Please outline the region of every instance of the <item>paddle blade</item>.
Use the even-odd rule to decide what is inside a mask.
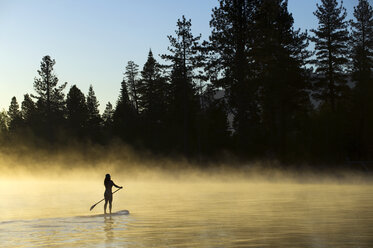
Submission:
[[[90,211],[97,205],[95,204],[90,207]]]

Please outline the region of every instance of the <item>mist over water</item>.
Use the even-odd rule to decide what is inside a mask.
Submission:
[[[97,150],[96,155],[98,159],[90,159],[78,153],[44,154],[37,152],[21,156],[2,154],[0,168],[0,238],[2,247],[33,247],[38,246],[53,247],[57,246],[68,247],[370,247],[373,243],[373,211],[372,186],[370,179],[348,173],[335,177],[285,172],[280,170],[259,168],[258,164],[246,165],[238,170],[228,169],[228,165],[211,165],[206,169],[198,169],[184,161],[150,159],[146,156],[138,156],[123,148],[121,155],[116,157],[106,152],[106,157]],[[125,188],[114,194],[113,211],[129,210],[130,214],[103,216],[103,203],[98,204],[90,213],[89,207],[103,198],[104,187],[103,182],[106,173],[110,173],[114,182]]]

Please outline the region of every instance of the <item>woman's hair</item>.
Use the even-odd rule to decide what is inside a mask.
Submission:
[[[112,179],[111,178],[110,174],[106,174],[104,182],[105,187],[107,183],[108,182]]]

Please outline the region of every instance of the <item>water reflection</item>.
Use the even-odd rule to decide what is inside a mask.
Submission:
[[[104,229],[106,237],[106,242],[110,243],[114,238],[113,227],[114,221],[112,217],[113,216],[107,215],[109,216],[104,216]]]

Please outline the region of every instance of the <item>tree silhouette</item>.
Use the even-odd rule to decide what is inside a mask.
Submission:
[[[253,37],[253,46],[251,51],[257,68],[255,71],[259,87],[259,105],[261,108],[261,120],[266,136],[261,139],[265,142],[266,151],[274,155],[279,155],[284,156],[288,150],[292,150],[297,147],[290,147],[290,143],[292,139],[301,140],[303,136],[294,137],[294,133],[299,133],[299,118],[311,110],[310,101],[309,96],[307,92],[310,88],[308,77],[309,73],[305,66],[311,54],[307,49],[308,45],[306,33],[302,33],[298,30],[294,30],[293,25],[294,21],[287,8],[287,1],[283,0],[263,0],[257,7],[254,19],[253,31],[255,31]]]
[[[173,139],[177,147],[181,145],[185,154],[189,154],[190,150],[192,146],[191,142],[196,138],[196,114],[199,110],[199,103],[196,94],[195,80],[200,75],[196,75],[196,71],[201,65],[202,56],[199,42],[201,35],[194,37],[191,31],[191,21],[182,16],[182,18],[177,21],[176,37],[169,35],[170,47],[168,47],[170,54],[165,54],[161,56],[164,60],[171,62],[171,82],[169,96],[169,121],[170,125],[174,131],[171,131],[176,135]]]
[[[355,21],[351,21],[352,30],[351,41],[352,47],[353,69],[353,78],[357,83],[357,87],[364,87],[373,77],[372,69],[373,65],[373,10],[368,1],[364,0],[359,0],[358,6],[354,8],[354,13]]]
[[[121,85],[120,94],[116,106],[113,117],[113,130],[114,134],[118,136],[126,142],[130,143],[137,139],[136,135],[139,131],[138,122],[138,116],[135,108],[132,101],[130,100],[126,82],[123,78]]]
[[[38,116],[37,109],[36,105],[32,99],[29,94],[25,94],[21,106],[21,114],[23,121],[24,125],[23,128],[28,129],[33,132],[39,128],[37,128],[38,122]]]
[[[110,142],[113,137],[114,132],[114,114],[115,110],[114,110],[112,105],[109,101],[106,105],[106,107],[102,115],[102,131],[103,137],[102,141],[106,142]]]
[[[346,155],[347,138],[348,124],[347,117],[350,110],[351,93],[347,81],[348,76],[347,71],[349,64],[348,56],[349,52],[348,43],[349,39],[348,35],[346,16],[347,14],[341,2],[340,4],[335,0],[322,0],[320,5],[317,4],[317,10],[313,13],[318,19],[319,24],[317,29],[311,29],[314,35],[311,39],[315,45],[315,59],[311,62],[316,65],[315,76],[313,84],[313,91],[312,96],[319,101],[318,110],[314,116],[314,130],[312,135],[312,139],[317,152],[314,156],[326,159],[344,159]]]
[[[136,112],[138,113],[140,112],[139,105],[139,94],[138,90],[139,86],[138,71],[138,65],[133,62],[134,61],[129,61],[126,67],[125,75],[127,80],[127,90],[128,90],[131,101],[133,101]]]
[[[70,130],[73,136],[81,138],[85,136],[86,132],[87,123],[88,117],[88,113],[85,96],[77,86],[73,85],[70,89],[67,95],[66,103],[67,107],[67,118]]]
[[[39,113],[40,129],[40,135],[45,136],[49,140],[53,139],[53,135],[55,131],[63,122],[64,117],[63,117],[65,109],[64,95],[63,91],[67,83],[57,86],[58,82],[58,79],[54,73],[53,68],[55,64],[55,60],[48,55],[43,57],[40,68],[40,70],[38,70],[39,78],[35,78],[34,83],[34,88],[37,94],[36,96],[32,95],[33,97],[37,99],[37,108]]]
[[[317,9],[313,14],[318,18],[319,24],[317,29],[310,30],[315,34],[311,39],[315,44],[316,58],[313,63],[316,65],[316,73],[318,73],[318,78],[315,87],[316,92],[314,96],[330,106],[333,113],[336,109],[336,101],[346,94],[348,88],[346,85],[346,71],[348,60],[346,55],[348,54],[348,45],[347,43],[349,39],[348,34],[346,16],[347,14],[345,9],[342,5],[342,2],[339,7],[336,0],[322,0],[320,5],[317,4]]]
[[[99,103],[95,95],[92,85],[90,85],[87,97],[86,99],[87,103],[87,113],[88,117],[87,122],[87,130],[91,138],[91,139],[98,140],[100,137],[102,119],[99,113],[98,106],[99,108]]]
[[[199,130],[200,143],[199,141],[200,149],[200,153],[210,155],[221,156],[221,151],[231,149],[230,143],[230,136],[229,125],[227,115],[227,108],[226,99],[218,94],[222,94],[222,91],[216,90],[214,86],[210,84],[206,88],[201,95],[201,99],[200,97],[202,107],[199,118]]]
[[[22,121],[21,113],[19,107],[16,97],[12,97],[8,112],[9,120],[9,130],[14,130],[18,128],[21,125]]]
[[[352,59],[353,63],[352,70],[352,78],[356,85],[354,92],[354,106],[352,120],[355,124],[354,131],[356,138],[354,150],[355,150],[355,156],[359,159],[370,157],[373,150],[371,143],[373,136],[371,129],[373,122],[372,113],[373,115],[373,105],[371,102],[373,95],[373,16],[373,10],[368,1],[364,0],[359,0],[358,4],[354,9],[354,16],[355,20],[351,21],[352,31],[351,39],[352,53]]]
[[[210,53],[208,68],[210,79],[216,88],[223,88],[229,105],[228,111],[234,113],[234,122],[235,136],[238,141],[238,149],[251,147],[254,146],[251,142],[256,143],[252,134],[258,134],[258,126],[260,121],[259,114],[259,106],[257,92],[257,84],[255,81],[255,70],[251,51],[253,44],[253,19],[258,1],[254,0],[237,1],[223,0],[219,0],[219,6],[213,9],[212,18],[210,24],[212,31],[209,38],[208,49]]]
[[[139,105],[142,110],[142,119],[146,127],[144,131],[146,136],[147,143],[155,148],[159,148],[163,146],[161,140],[167,142],[165,135],[166,116],[168,105],[167,107],[168,99],[167,101],[168,87],[167,80],[163,74],[162,76],[161,66],[154,58],[151,49],[148,54],[148,58],[141,72],[141,78],[138,91],[140,95]]]
[[[102,117],[104,125],[105,128],[109,128],[111,127],[113,122],[113,118],[114,112],[112,104],[109,101],[106,105],[106,107],[102,115]]]
[[[92,85],[90,85],[87,97],[87,102],[88,118],[93,120],[94,119],[98,119],[100,118],[99,109],[98,111],[99,103],[95,95]]]
[[[139,92],[141,96],[140,103],[141,108],[146,116],[152,120],[156,120],[161,115],[165,108],[165,104],[166,90],[167,88],[166,83],[166,79],[162,76],[161,71],[161,67],[155,59],[154,59],[152,51],[150,49],[148,56],[148,58],[141,72],[141,79],[140,83]]]
[[[1,133],[4,137],[5,135],[8,131],[9,125],[9,117],[6,111],[5,110],[1,110],[3,111],[0,111],[0,135]]]

